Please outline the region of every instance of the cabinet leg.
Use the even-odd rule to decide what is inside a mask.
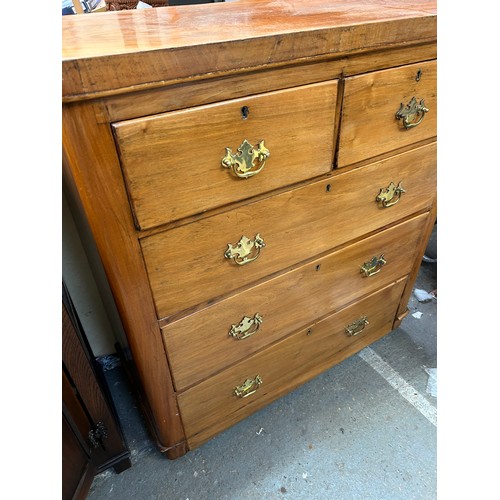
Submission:
[[[113,465],[113,468],[116,473],[119,474],[125,470],[131,467],[132,465],[130,458],[124,458],[124,459],[120,461]]]

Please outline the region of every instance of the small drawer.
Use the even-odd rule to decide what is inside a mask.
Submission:
[[[406,277],[319,322],[312,324],[249,358],[219,373],[213,377],[178,395],[179,408],[190,448],[198,446],[216,434],[246,417],[281,396],[355,353],[386,334],[391,330],[399,301],[406,281]]]
[[[344,167],[412,144],[436,136],[437,112],[437,95],[436,85],[437,63],[432,61],[346,78],[345,85],[338,157],[338,167]]]
[[[436,170],[436,147],[435,143],[348,172],[342,171],[330,178],[182,226],[147,237],[140,240],[159,319],[207,305],[209,301],[218,300],[267,276],[334,248],[431,206],[435,196]]]
[[[334,252],[324,257],[251,288],[198,312],[163,327],[162,331],[176,388],[180,391],[249,356],[261,348],[310,323],[327,312],[335,310],[410,273],[415,261],[415,254],[428,218],[426,213]]]
[[[113,124],[115,136],[125,180],[136,221],[140,229],[146,229],[196,214],[326,173],[333,168],[333,153],[334,125],[337,89],[337,80],[267,93]]]

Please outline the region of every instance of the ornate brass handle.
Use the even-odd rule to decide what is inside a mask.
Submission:
[[[360,271],[364,276],[368,277],[378,273],[387,262],[386,261],[383,255],[378,256],[380,257],[375,256],[369,261],[364,263],[361,267]]]
[[[402,194],[406,192],[402,186],[402,182],[401,180],[397,186],[392,181],[387,188],[381,188],[379,193],[376,198],[376,202],[381,203],[384,208],[387,208],[392,206],[399,202]]]
[[[239,242],[235,246],[228,242],[228,247],[224,254],[225,258],[234,260],[235,263],[239,265],[244,265],[257,259],[260,254],[261,248],[265,247],[265,242],[258,233],[252,241],[247,236],[242,236]]]
[[[247,338],[251,336],[257,332],[259,328],[263,321],[262,316],[258,313],[256,313],[253,318],[246,316],[245,315],[239,324],[232,324],[228,335],[237,340],[242,340]]]
[[[253,379],[247,379],[242,385],[235,387],[233,392],[235,396],[241,398],[245,398],[255,393],[260,386],[263,382],[261,377],[258,375]]]
[[[425,107],[424,100],[422,98],[418,104],[415,95],[406,106],[401,102],[400,107],[395,116],[397,120],[402,120],[405,129],[409,129],[415,127],[421,123],[429,109]]]
[[[256,148],[245,139],[234,154],[230,148],[226,148],[226,154],[222,161],[222,166],[230,169],[234,175],[240,178],[249,178],[259,173],[264,168],[266,160],[270,157],[270,151],[264,146],[264,140],[260,141]]]
[[[362,316],[362,317],[345,327],[345,332],[347,336],[353,336],[357,335],[363,331],[364,329],[369,323],[366,316]]]
[[[95,426],[95,427],[90,430],[88,434],[89,439],[94,448],[104,447],[103,442],[108,436],[108,432],[103,422],[99,421]]]

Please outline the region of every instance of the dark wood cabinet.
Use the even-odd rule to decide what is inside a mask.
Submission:
[[[94,476],[112,466],[117,473],[131,467],[130,453],[122,433],[113,404],[95,360],[92,355],[67,290],[63,285],[62,316],[62,499],[82,499],[86,497]]]

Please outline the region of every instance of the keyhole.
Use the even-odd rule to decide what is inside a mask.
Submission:
[[[422,76],[422,71],[420,68],[417,72],[416,76],[416,80],[417,82],[420,81],[420,80]]]
[[[249,114],[249,107],[247,106],[243,106],[241,109],[242,120],[243,119],[247,119]]]

